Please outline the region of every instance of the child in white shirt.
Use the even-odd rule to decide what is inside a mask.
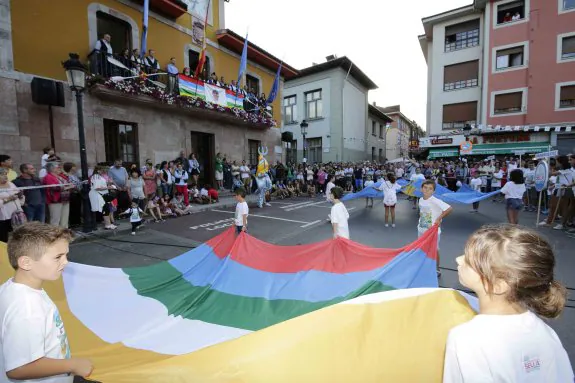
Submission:
[[[470,186],[473,191],[481,192],[481,187],[482,189],[483,181],[481,177],[480,179],[479,173],[475,173],[473,178],[470,181]],[[479,202],[474,202],[473,204],[473,208],[470,212],[474,213],[478,213]]]
[[[367,176],[367,180],[365,181],[364,188],[366,188],[373,187],[374,183],[371,176]],[[366,197],[366,208],[371,207],[373,207],[373,197]]]
[[[234,191],[236,201],[237,201],[235,213],[235,217],[234,221],[236,228],[236,233],[239,234],[243,232],[247,232],[247,220],[249,213],[249,207],[246,201],[245,202],[246,193],[245,189],[239,188]]]
[[[514,225],[505,224],[484,227],[475,232],[466,243],[464,255],[457,258],[459,283],[474,291],[479,300],[479,314],[470,321],[451,329],[448,336],[445,357],[443,383],[503,382],[510,383],[570,383],[574,381],[574,374],[568,356],[557,335],[541,318],[557,318],[564,308],[566,300],[566,289],[554,277],[555,258],[551,244],[536,232]]]
[[[395,207],[397,203],[397,191],[401,189],[401,186],[396,182],[396,178],[394,173],[388,173],[387,180],[382,181],[382,183],[378,190],[383,191],[383,201],[385,208],[385,227],[389,227],[389,216],[391,219],[391,224],[392,228],[395,228]]]
[[[122,215],[129,215],[130,217],[130,221],[132,228],[131,236],[136,234],[136,230],[140,227],[142,223],[142,219],[141,216],[146,214],[138,207],[138,205],[137,201],[133,201],[131,207],[121,214]]]
[[[5,282],[0,288],[0,382],[72,383],[75,375],[86,377],[92,373],[92,364],[89,360],[72,357],[65,327],[57,307],[43,289],[44,282],[58,280],[68,262],[69,243],[72,238],[72,232],[67,229],[38,222],[30,222],[19,227],[14,231],[7,245],[8,261],[15,271],[14,277]]]
[[[523,197],[526,191],[523,175],[523,171],[520,169],[515,169],[510,173],[508,182],[501,188],[501,193],[505,195],[508,222],[512,224],[518,224],[518,216],[523,207]]]
[[[348,239],[350,238],[348,224],[349,214],[345,206],[340,200],[344,193],[342,188],[337,186],[333,188],[332,187],[331,192],[333,205],[331,209],[330,219],[332,224],[333,232],[333,238],[342,237]]]

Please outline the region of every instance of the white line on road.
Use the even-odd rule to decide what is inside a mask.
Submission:
[[[322,202],[308,203],[304,205],[291,207],[291,206],[285,209],[286,212],[296,210],[298,209],[310,207],[322,204],[328,202],[326,201],[320,201]]]
[[[308,201],[296,203],[286,206],[285,206],[279,207],[283,209],[299,206],[302,205],[306,205],[314,202],[313,201],[313,200],[309,201]]]
[[[274,204],[289,205],[287,206],[286,207],[294,205],[294,203],[285,202],[281,202],[275,201],[270,204],[274,205]]]
[[[316,221],[306,224],[300,227],[305,228],[307,228],[305,227],[311,226],[317,223],[321,222],[321,220],[316,220]]]
[[[260,215],[253,214],[249,214],[250,217],[266,218],[268,219],[284,221],[289,222],[305,224],[310,224],[309,222],[294,220],[287,219],[283,218],[275,217]],[[234,212],[219,210],[212,209],[211,211],[216,212],[226,213],[235,214],[235,212]]]

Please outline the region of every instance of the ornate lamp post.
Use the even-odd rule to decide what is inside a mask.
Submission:
[[[307,124],[306,120],[303,120],[300,125],[302,137],[303,137],[303,158],[307,159],[306,154],[306,138],[308,126],[308,122]]]
[[[91,208],[89,197],[90,187],[88,181],[88,168],[85,139],[83,112],[83,92],[85,89],[85,76],[87,68],[80,62],[78,54],[70,53],[68,60],[62,63],[66,73],[68,84],[70,88],[75,94],[76,99],[79,137],[81,170],[82,174],[83,222],[83,232],[86,233],[93,231],[93,226]]]

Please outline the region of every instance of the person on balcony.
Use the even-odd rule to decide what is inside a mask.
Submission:
[[[177,91],[178,86],[178,77],[179,71],[176,65],[176,59],[175,57],[171,57],[169,62],[166,67],[166,70],[169,76],[168,77],[168,93],[172,93]]]
[[[132,63],[132,67],[140,66],[141,67],[143,63],[142,60],[139,49],[135,48],[137,49],[133,49],[132,52],[130,60]]]
[[[95,44],[94,50],[96,53],[97,73],[103,75],[101,76],[108,77],[111,73],[111,66],[107,60],[107,57],[113,55],[113,50],[111,44],[111,34],[105,33]]]
[[[155,50],[151,49],[148,51],[148,55],[144,58],[144,64],[146,68],[147,73],[151,74],[153,73],[157,73],[160,68],[159,62],[158,61],[155,57]]]
[[[512,21],[512,17],[510,13],[506,13],[503,19],[503,23],[506,23]]]
[[[239,89],[238,89],[236,80],[232,80],[230,85],[229,88],[230,90],[234,92],[238,92],[239,94]]]
[[[521,16],[519,12],[515,12],[515,13],[512,18],[512,21],[516,21],[521,19]]]
[[[219,81],[218,82],[218,86],[223,87],[221,88],[226,88],[227,90],[228,86],[225,81],[224,78],[224,76],[221,76]]]
[[[209,78],[208,78],[206,82],[209,84],[218,85],[218,80],[217,76],[215,72],[212,72]]]
[[[184,67],[183,70],[182,74],[189,77],[192,77],[192,75],[191,71],[189,67]]]

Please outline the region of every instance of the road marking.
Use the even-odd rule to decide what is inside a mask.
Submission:
[[[279,207],[283,209],[284,209],[293,207],[302,205],[306,205],[313,202],[314,201],[306,201],[304,202],[296,203],[286,206],[285,206]]]
[[[315,224],[321,222],[321,220],[316,220],[316,221],[300,226],[303,228],[314,225]]]
[[[266,219],[278,220],[282,221],[289,222],[304,224],[310,224],[309,222],[294,220],[283,218],[267,216],[254,214],[249,214],[249,217],[268,218]],[[227,213],[235,214],[235,212],[224,211],[222,210],[216,210],[214,209],[210,211],[216,212]]]
[[[294,205],[294,203],[282,202],[275,201],[271,203],[272,205],[277,204],[286,205],[290,206]]]
[[[322,204],[326,203],[328,201],[320,201],[322,202],[308,203],[304,205],[291,207],[287,207],[284,211],[288,212],[302,208],[311,207]]]

